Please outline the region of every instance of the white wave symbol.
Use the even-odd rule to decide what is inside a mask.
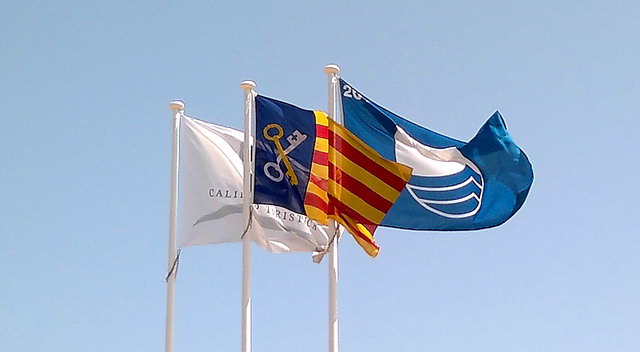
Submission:
[[[470,176],[466,180],[456,185],[439,187],[427,187],[408,184],[406,187],[409,193],[422,207],[436,214],[444,217],[457,219],[469,217],[474,215],[479,211],[481,204],[483,185],[475,180],[474,176]],[[420,196],[420,191],[433,195],[433,194],[449,192],[460,190],[471,184],[475,185],[479,190],[480,195],[477,194],[475,190],[461,197],[446,199],[446,195],[443,194],[444,197],[430,198],[425,197],[424,195]],[[457,209],[468,208],[470,204],[473,208],[469,211],[459,213],[454,211]]]
[[[428,211],[443,217],[454,219],[460,219],[470,217],[476,214],[481,206],[484,187],[484,179],[478,167],[472,162],[461,154],[459,150],[454,147],[441,149],[428,146],[417,141],[398,126],[395,136],[396,142],[396,160],[413,168],[413,176],[412,181],[421,181],[420,184],[407,184],[406,188],[415,201]]]

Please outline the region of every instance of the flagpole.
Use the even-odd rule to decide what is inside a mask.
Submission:
[[[177,259],[176,238],[177,208],[178,187],[177,186],[179,167],[179,140],[180,120],[181,116],[184,111],[184,103],[178,100],[170,102],[169,107],[172,111],[173,122],[172,137],[171,185],[170,198],[169,231],[167,279],[166,323],[165,330],[165,352],[173,352],[175,299],[176,269],[174,265]]]
[[[329,331],[329,352],[339,352],[339,332],[337,288],[338,282],[338,247],[339,235],[336,235],[331,244],[329,250],[329,262],[328,266],[329,290],[328,294],[329,306],[329,319],[328,323]],[[324,71],[328,76],[328,110],[330,117],[339,122],[340,122],[337,112],[336,103],[336,94],[338,91],[338,74],[340,70],[339,66],[334,64],[325,65]],[[330,220],[329,228],[330,237],[337,233],[338,225],[334,220]]]
[[[244,91],[244,136],[243,159],[244,172],[243,173],[243,213],[244,222],[249,227],[251,205],[253,200],[252,187],[252,151],[252,127],[255,115],[255,102],[253,90],[256,86],[255,82],[248,80],[241,82],[240,86]],[[242,337],[241,352],[251,352],[251,322],[252,312],[250,270],[251,263],[250,236],[246,231],[243,238],[243,247],[242,274],[243,278],[242,285]]]

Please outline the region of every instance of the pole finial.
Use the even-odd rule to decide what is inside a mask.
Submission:
[[[340,67],[336,64],[329,64],[325,66],[323,71],[327,74],[336,74],[340,72]]]
[[[240,87],[245,90],[248,90],[256,88],[256,86],[257,86],[255,82],[251,80],[245,80],[240,83]]]
[[[184,102],[183,102],[179,100],[172,100],[169,105],[169,109],[177,111],[184,110],[185,105]]]

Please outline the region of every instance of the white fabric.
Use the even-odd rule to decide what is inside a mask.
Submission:
[[[181,175],[179,215],[178,247],[239,241],[246,226],[242,214],[243,164],[240,156],[244,137],[243,132],[183,116],[181,120],[180,153]],[[324,251],[328,242],[327,229],[301,215],[280,207],[260,205],[254,205],[252,225],[248,232],[251,239],[266,250],[276,253],[295,251]]]
[[[466,218],[476,215],[482,204],[482,196],[484,189],[484,180],[479,168],[462,154],[456,147],[452,147],[440,149],[425,145],[414,139],[401,128],[396,125],[395,142],[396,161],[412,167],[412,178],[406,186],[408,192],[416,202],[428,211],[447,218],[458,219]],[[427,186],[410,183],[417,181],[422,177],[437,177],[442,178],[462,173],[467,167],[476,172],[480,179],[476,180],[470,173],[466,179],[458,179],[458,183],[446,183],[440,186]],[[464,204],[468,206],[474,206],[471,210],[464,212],[452,212],[450,206]]]
[[[477,173],[481,174],[479,168],[472,162],[468,159],[455,147],[441,149],[428,146],[417,141],[398,126],[396,126],[397,130],[395,135],[396,153],[396,161],[409,166],[413,168],[412,175],[438,177],[453,175],[464,170],[466,165]]]

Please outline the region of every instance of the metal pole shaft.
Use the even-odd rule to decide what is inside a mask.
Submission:
[[[171,187],[170,196],[169,222],[168,261],[167,272],[170,273],[167,278],[166,324],[165,329],[165,352],[173,352],[174,321],[175,307],[175,296],[176,274],[174,263],[176,259],[176,235],[177,209],[178,187],[177,187],[179,167],[179,138],[180,122],[181,116],[184,110],[184,104],[180,101],[172,101],[169,107],[172,111],[173,122],[172,137]]]
[[[244,168],[243,179],[243,211],[245,224],[248,224],[250,220],[250,210],[253,200],[251,183],[252,185],[252,127],[255,111],[255,103],[253,90],[257,85],[252,81],[243,81],[240,86],[244,91],[244,131],[243,164]],[[241,352],[251,352],[251,324],[252,312],[251,289],[251,247],[250,236],[248,232],[244,234],[243,243],[243,258],[242,262],[243,266],[242,271],[243,280],[242,285],[242,334]]]
[[[337,234],[329,250],[328,277],[329,281],[328,285],[329,293],[328,291],[329,309],[328,315],[329,317],[328,325],[329,331],[329,352],[339,352],[339,331],[338,308],[338,298],[337,294],[339,261],[338,260],[338,246],[339,238]],[[341,69],[336,65],[331,64],[324,67],[324,71],[328,76],[328,107],[330,118],[338,119],[336,103],[336,96],[338,84],[337,74]],[[338,226],[334,220],[331,220],[329,228],[330,236],[336,234]]]

